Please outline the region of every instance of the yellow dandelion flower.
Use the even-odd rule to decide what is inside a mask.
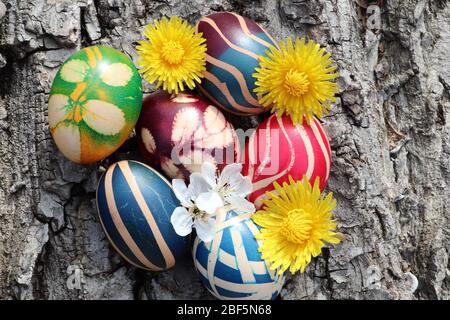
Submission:
[[[306,43],[304,38],[296,38],[295,43],[289,37],[286,42],[280,41],[280,50],[272,46],[268,52],[268,56],[260,56],[260,66],[252,76],[256,79],[254,92],[260,97],[259,103],[266,107],[272,105],[272,111],[280,115],[286,112],[292,119],[294,124],[302,123],[304,117],[309,124],[315,114],[320,119],[330,108],[329,101],[335,102],[334,96],[338,89],[337,84],[329,80],[337,78],[336,67],[331,65],[333,61],[328,53],[318,44],[311,40]]]
[[[289,184],[285,182],[282,187],[278,183],[274,183],[275,191],[268,193],[270,197],[265,201],[263,209],[256,212],[251,218],[261,227],[261,232],[255,237],[263,241],[259,249],[262,254],[262,258],[269,262],[273,270],[279,269],[280,274],[288,269],[292,274],[300,270],[302,273],[310,262],[312,257],[316,257],[320,254],[325,242],[338,245],[341,236],[334,232],[336,224],[332,217],[332,210],[335,206],[336,201],[330,192],[325,198],[320,193],[318,177],[315,182],[313,187],[305,176],[302,181],[295,181],[290,175]]]
[[[205,69],[206,59],[206,45],[201,33],[196,33],[195,28],[178,17],[171,17],[169,21],[166,17],[156,21],[152,24],[147,26],[144,33],[148,40],[140,41],[136,48],[140,58],[137,63],[141,67],[140,71],[148,82],[152,83],[156,82],[156,89],[162,86],[162,88],[170,93],[174,92],[185,91],[185,84],[189,89],[193,89],[197,83],[200,83]]]

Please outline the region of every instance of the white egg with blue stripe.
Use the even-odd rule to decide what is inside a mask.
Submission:
[[[285,277],[270,269],[267,263],[261,259],[261,254],[258,250],[261,241],[255,240],[255,234],[259,233],[258,226],[250,219],[251,214],[238,214],[233,211],[226,212],[222,211],[217,214],[217,224],[215,238],[207,244],[196,237],[193,249],[194,264],[204,285],[216,298],[226,300],[242,299],[261,300],[271,300],[277,297],[284,283]]]
[[[134,266],[151,271],[159,271],[168,269],[174,266],[177,260],[189,250],[189,237],[181,237],[177,235],[170,221],[173,210],[181,204],[174,194],[171,184],[155,170],[147,165],[136,161],[124,160],[110,166],[100,179],[97,190],[97,205],[100,221],[108,239],[117,252],[127,261]]]

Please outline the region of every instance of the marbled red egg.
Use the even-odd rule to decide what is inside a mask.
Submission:
[[[197,95],[182,93],[178,95],[171,95],[161,90],[148,96],[144,100],[141,114],[137,126],[139,147],[146,161],[151,165],[159,167],[169,178],[188,178],[191,172],[200,171],[201,164],[205,161],[210,161],[216,164],[220,170],[227,164],[236,162],[240,157],[239,142],[234,128],[225,118],[219,109]]]
[[[320,177],[320,188],[322,192],[327,185],[331,164],[331,154],[330,145],[326,134],[320,122],[316,119],[309,125],[304,120],[303,125],[294,125],[288,116],[279,117],[272,115],[260,124],[250,138],[245,148],[245,154],[243,170],[243,175],[248,175],[253,183],[253,190],[248,199],[255,203],[256,207],[260,207],[265,197],[265,191],[273,191],[273,182],[283,183],[290,175],[296,180],[301,180],[305,174],[312,184],[316,178]]]

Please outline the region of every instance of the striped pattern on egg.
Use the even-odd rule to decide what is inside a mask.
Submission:
[[[285,277],[270,269],[268,264],[261,258],[261,254],[258,250],[260,243],[254,236],[259,232],[259,228],[250,218],[252,214],[237,214],[233,211],[226,212],[222,211],[217,214],[217,231],[213,240],[207,244],[197,237],[194,242],[193,251],[194,264],[199,274],[201,281],[210,293],[219,299],[230,300],[244,300],[248,299],[257,300],[266,300],[275,299],[279,294],[284,283]]]
[[[174,209],[180,205],[173,191],[170,183],[155,170],[147,165],[136,161],[123,160],[110,166],[99,180],[97,191],[97,207],[101,224],[109,241],[114,248],[127,262],[136,267],[151,271],[159,271],[168,269],[174,266],[177,260],[186,253],[189,248],[189,237],[181,237],[177,235],[171,224],[170,219]]]
[[[260,208],[265,197],[265,192],[273,190],[274,181],[281,183],[287,181],[290,174],[296,180],[301,180],[305,174],[312,184],[318,176],[320,180],[320,188],[322,192],[328,183],[331,165],[331,151],[328,138],[320,122],[316,118],[309,126],[304,120],[303,124],[294,125],[288,116],[279,117],[272,115],[260,124],[248,141],[245,148],[245,155],[243,167],[243,174],[250,177],[253,183],[253,190],[248,199],[255,203],[256,207]]]
[[[252,76],[259,64],[258,57],[265,54],[270,46],[277,46],[271,36],[261,27],[253,21],[234,13],[228,12],[219,12],[201,18],[197,25],[197,31],[202,33],[207,45],[206,68],[205,76],[198,89],[216,105],[229,112],[239,115],[247,115],[258,114],[267,110],[258,103],[258,98],[253,91],[255,87],[255,80]]]

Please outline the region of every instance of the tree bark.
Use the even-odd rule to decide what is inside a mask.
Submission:
[[[193,1],[107,0],[0,0],[0,299],[143,299],[212,298],[201,285],[190,258],[173,270],[160,273],[143,272],[129,266],[111,248],[98,222],[95,204],[96,179],[110,163],[119,159],[136,157],[134,137],[111,157],[97,165],[81,166],[66,160],[57,150],[51,138],[47,123],[47,100],[53,78],[61,63],[81,47],[96,44],[111,45],[136,59],[135,43],[142,38],[143,27],[154,19],[166,15],[179,15],[194,23],[203,15],[216,11],[233,11],[258,21],[278,40],[290,35],[307,36],[322,44],[332,53],[340,72],[340,94],[330,113],[323,121],[331,141],[333,162],[328,190],[333,192],[339,202],[334,213],[346,241],[334,248],[328,248],[312,262],[305,273],[289,277],[280,297],[284,299],[450,299],[450,273],[448,268],[450,244],[450,60],[450,7],[446,0],[312,0],[306,1],[278,0],[197,0]],[[259,119],[233,118],[235,126],[254,126]],[[145,83],[145,93],[151,92],[153,88]],[[376,23],[379,8],[381,23]]]

